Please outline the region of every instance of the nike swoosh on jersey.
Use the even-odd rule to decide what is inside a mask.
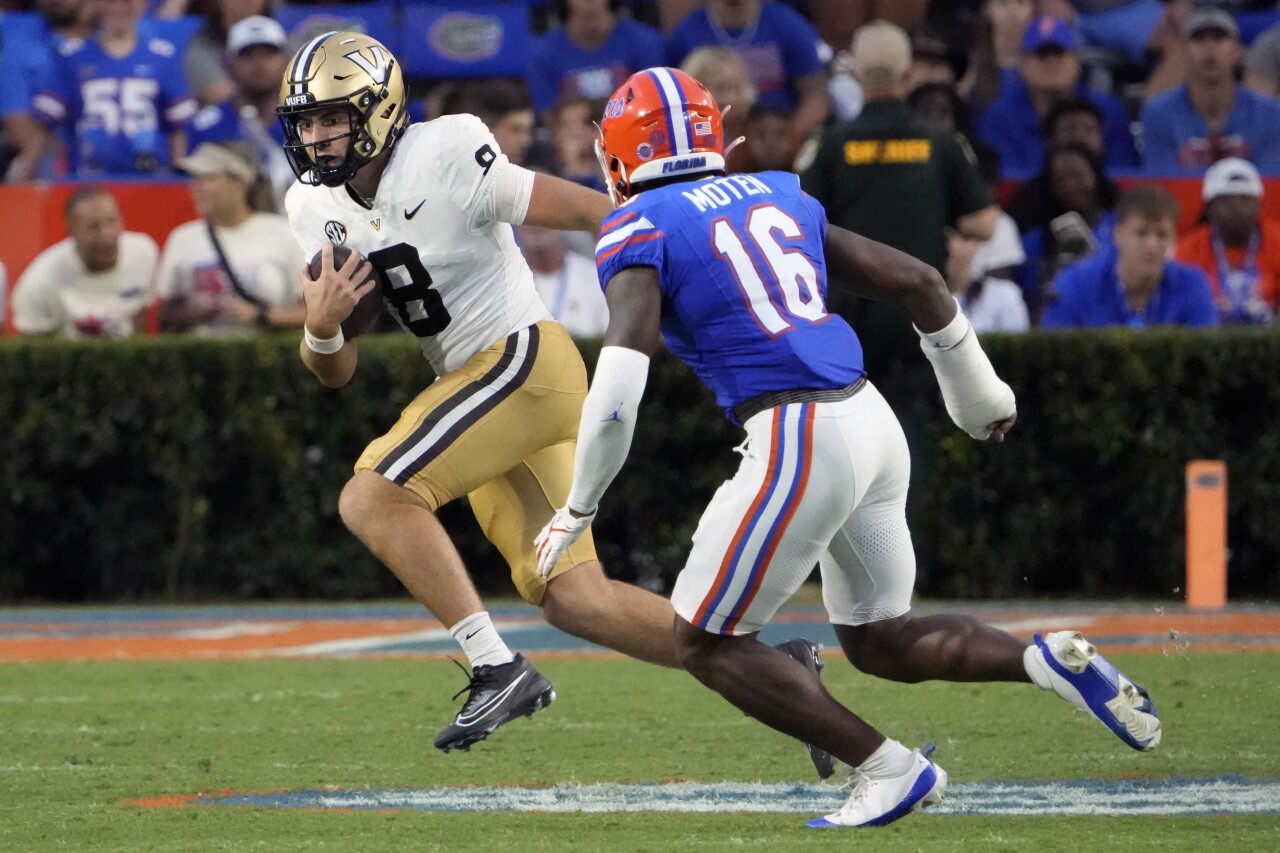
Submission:
[[[483,706],[465,718],[460,713],[456,719],[456,724],[462,726],[470,725],[488,715],[528,676],[529,672],[524,672],[512,683]]]
[[[406,209],[404,213],[406,220],[410,220],[416,215],[419,210],[425,203],[425,199],[421,202],[411,210]]]

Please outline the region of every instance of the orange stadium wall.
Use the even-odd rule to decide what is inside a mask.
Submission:
[[[71,182],[47,185],[0,185],[0,232],[6,236],[0,244],[0,256],[8,272],[8,286],[5,293],[4,334],[12,334],[11,315],[7,304],[17,278],[35,256],[66,236],[62,210],[66,201],[79,185]],[[170,231],[178,225],[197,217],[187,185],[182,182],[121,182],[104,184],[119,200],[126,229],[150,234],[162,248]],[[1193,226],[1201,211],[1201,180],[1194,178],[1172,178],[1160,180],[1177,198],[1181,207],[1180,232]],[[1280,219],[1280,178],[1264,179],[1265,191],[1263,205],[1265,215]],[[1008,182],[1000,188],[1000,200],[1006,200],[1016,184]],[[1136,177],[1119,179],[1121,186],[1131,186],[1146,180]]]
[[[0,185],[0,233],[6,236],[0,244],[0,257],[7,270],[6,306],[4,332],[12,335],[11,316],[7,303],[17,279],[25,268],[41,251],[66,237],[63,206],[80,185],[75,183]],[[162,247],[172,228],[197,217],[186,182],[121,182],[103,184],[119,201],[126,229],[148,234]]]

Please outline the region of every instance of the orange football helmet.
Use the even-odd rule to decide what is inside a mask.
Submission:
[[[636,184],[654,179],[725,170],[724,132],[721,112],[706,87],[685,73],[674,68],[656,67],[635,73],[618,88],[607,103],[595,147],[615,206],[632,195]]]

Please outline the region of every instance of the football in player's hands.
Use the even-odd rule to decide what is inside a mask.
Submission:
[[[345,338],[349,339],[357,337],[369,331],[378,319],[383,309],[381,282],[381,273],[370,265],[370,272],[365,281],[373,280],[379,284],[362,297],[346,320],[340,324]],[[341,268],[346,262],[352,252],[351,248],[341,245],[333,245],[333,264],[335,269]],[[309,264],[308,273],[313,280],[318,279],[322,271],[324,262],[323,251],[315,253]]]

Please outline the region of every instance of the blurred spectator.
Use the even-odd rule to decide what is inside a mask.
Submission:
[[[999,163],[999,154],[983,141],[971,137],[972,130],[969,107],[960,97],[954,87],[948,84],[934,82],[921,85],[910,91],[906,99],[908,105],[923,119],[937,129],[952,133],[970,160],[978,165],[980,173],[985,174],[982,165],[985,161],[995,164]],[[998,189],[999,177],[997,165],[995,175],[987,182],[994,198]]]
[[[5,180],[14,182],[53,177],[52,151],[48,146],[47,133],[31,112],[32,99],[50,75],[55,58],[64,45],[85,38],[90,34],[93,6],[90,0],[37,0],[35,17],[5,15],[0,24],[0,34],[3,38],[0,48],[0,78],[6,82],[0,89],[0,114],[3,118],[3,130],[16,152],[5,170]]]
[[[1207,170],[1203,184],[1204,222],[1178,240],[1177,258],[1198,267],[1207,275],[1219,317],[1225,323],[1265,324],[1273,322],[1280,305],[1280,222],[1261,216],[1260,203],[1264,188],[1257,169],[1250,162],[1237,158],[1219,160]]]
[[[256,211],[250,200],[258,177],[252,150],[238,143],[204,143],[177,165],[191,175],[190,189],[201,218],[176,227],[166,242],[155,282],[156,296],[161,302],[159,319],[161,331],[185,331],[193,328],[202,332],[219,333],[256,328],[271,329],[302,326],[305,316],[299,275],[306,261],[283,216]]]
[[[1080,144],[1093,153],[1100,163],[1104,161],[1103,115],[1096,105],[1087,100],[1072,98],[1055,105],[1045,117],[1042,126],[1043,136],[1048,150],[1070,143]],[[1050,219],[1062,212],[1052,201],[1048,183],[1047,171],[1043,168],[1032,178],[1019,184],[1010,196],[1005,208],[1023,233],[1047,224]],[[1118,192],[1112,187],[1112,204]]]
[[[190,89],[201,104],[205,105],[222,103],[235,95],[235,84],[226,67],[227,39],[232,26],[243,19],[253,16],[270,16],[276,0],[206,0],[204,25],[192,38],[183,55],[183,70]]]
[[[1092,152],[1078,143],[1066,143],[1050,150],[1046,158],[1043,174],[1046,191],[1044,205],[1051,217],[1046,223],[1027,232],[1022,240],[1026,259],[1018,278],[1024,298],[1033,314],[1037,315],[1043,304],[1043,290],[1060,268],[1081,258],[1112,245],[1118,189],[1104,174],[1100,162]]]
[[[0,328],[4,327],[5,310],[8,303],[8,287],[7,268],[4,263],[0,260]]]
[[[738,146],[731,150],[730,146],[740,137],[744,136],[747,114],[756,102],[755,92],[746,63],[741,56],[731,48],[718,45],[705,45],[691,50],[680,69],[704,85],[711,94],[722,111],[728,110],[723,117],[727,167],[729,171],[740,172],[747,171],[743,166],[745,155]],[[788,149],[793,148],[788,124]]]
[[[547,116],[555,157],[554,174],[599,191],[605,192],[604,176],[595,152],[594,145],[597,135],[595,122],[603,112],[603,102],[580,95],[568,95],[561,98]]]
[[[978,115],[982,114],[996,98],[1007,81],[1017,79],[1024,34],[1035,12],[1035,0],[983,0],[981,7],[982,23],[978,31],[976,44],[970,54],[968,69],[956,87],[961,95],[969,100]]]
[[[1116,51],[1133,63],[1145,65],[1150,51],[1159,49],[1160,24],[1165,15],[1166,3],[1159,0],[1039,0],[1040,13],[1064,19],[1079,30],[1088,44]]]
[[[1159,185],[1146,185],[1127,191],[1116,205],[1115,247],[1103,250],[1061,271],[1053,284],[1053,297],[1045,312],[1042,323],[1045,328],[1124,326],[1136,329],[1157,325],[1215,326],[1218,322],[1208,282],[1203,272],[1194,266],[1170,260],[1174,251],[1179,210],[1176,200]]]
[[[602,116],[605,103],[574,95],[565,97],[552,109],[547,118],[550,126],[550,157],[541,157],[537,164],[526,163],[527,167],[540,171],[546,171],[601,192],[606,192],[605,178],[594,148],[598,133],[595,122]],[[577,231],[564,234],[570,251],[594,258],[595,233]]]
[[[980,243],[952,234],[949,240],[947,281],[949,288],[958,301],[977,333],[1026,331],[1030,325],[1028,310],[1019,287],[1011,280],[1013,271],[1020,267],[1024,259],[1022,247],[1011,220],[1002,219],[990,241]]]
[[[147,0],[95,0],[99,24],[91,37],[81,42],[68,42],[57,57],[49,79],[33,99],[33,113],[50,129],[65,125],[74,129],[75,139],[70,151],[71,172],[78,177],[103,176],[127,177],[167,171],[172,161],[186,151],[185,126],[196,113],[196,103],[188,94],[177,47],[165,39],[147,37],[138,27]]]
[[[1257,92],[1274,97],[1280,95],[1280,24],[1266,30],[1250,45],[1245,57],[1243,82],[1245,86]]]
[[[63,207],[68,237],[39,254],[18,279],[12,301],[14,327],[21,335],[58,333],[70,337],[93,336],[124,337],[140,329],[148,302],[148,292],[158,253],[155,242],[146,234],[124,231],[119,208],[113,196],[101,187],[87,186],[76,191]]]
[[[1081,65],[1076,53],[1079,46],[1078,36],[1064,20],[1041,16],[1031,22],[1024,36],[1017,76],[1005,82],[998,96],[978,123],[977,135],[999,152],[1005,178],[1026,178],[1043,162],[1044,144],[1041,134],[1041,122],[1055,104],[1074,96],[1093,102],[1104,116],[1105,162],[1108,168],[1131,168],[1139,163],[1126,112],[1122,104],[1111,96],[1088,89],[1080,80]]]
[[[930,82],[918,85],[908,90],[906,102],[922,119],[939,129],[954,133],[959,131],[961,125],[967,126],[967,111],[959,96],[951,86],[945,83]]]
[[[594,258],[568,250],[567,232],[522,224],[517,229],[518,240],[533,274],[536,289],[556,320],[576,338],[601,338],[608,323],[608,308],[597,275]]]
[[[912,61],[904,82],[904,87],[909,92],[926,83],[936,83],[952,86],[956,85],[956,72],[951,60],[946,42],[938,34],[925,30],[914,32],[911,38]]]
[[[854,71],[867,99],[861,114],[854,121],[838,124],[823,136],[809,167],[801,174],[802,187],[825,207],[831,222],[924,260],[945,276],[948,227],[971,239],[983,241],[991,237],[999,211],[969,155],[950,132],[938,130],[917,116],[904,101],[903,80],[911,60],[907,35],[892,23],[876,22],[859,29],[853,44]],[[868,371],[874,378],[920,356],[906,313],[891,303],[857,299],[847,303],[837,293],[832,308],[850,320],[863,343]]]
[[[1280,102],[1239,85],[1234,75],[1243,53],[1235,18],[1218,8],[1203,8],[1191,14],[1183,30],[1187,67],[1187,84],[1152,98],[1142,110],[1145,169],[1152,174],[1201,174],[1211,163],[1228,156],[1247,158],[1266,173],[1280,173]]]
[[[766,171],[794,171],[789,132],[790,115],[780,108],[764,104],[754,104],[747,113],[744,131],[745,141],[734,153],[741,152],[742,169],[732,170],[745,172]]]
[[[948,233],[948,264],[946,277],[949,286],[979,333],[990,331],[1018,332],[1026,330],[1029,325],[1028,310],[1020,289],[1015,282],[1017,273],[1026,259],[1017,227],[1006,213],[1000,212],[991,237],[985,241],[971,240],[955,232]],[[978,168],[986,185],[994,197],[1000,180],[998,156],[988,147],[978,157]]]
[[[804,7],[827,44],[832,46],[850,44],[858,27],[875,20],[884,20],[897,25],[910,33],[925,24],[928,13],[929,0],[808,0],[798,4]]]
[[[462,83],[446,99],[441,108],[444,114],[470,113],[481,119],[492,133],[500,148],[512,163],[523,166],[533,141],[534,114],[531,97],[523,84],[501,78]]]
[[[758,102],[774,104],[792,111],[792,137],[794,148],[828,117],[826,61],[823,52],[825,48],[814,26],[798,12],[773,0],[707,0],[706,5],[688,16],[673,32],[667,44],[668,64],[679,67],[694,49],[703,45],[719,45],[733,49],[743,58],[749,71]]]
[[[248,144],[256,153],[259,168],[272,184],[278,210],[282,209],[283,198],[295,177],[283,150],[284,139],[283,130],[275,114],[284,72],[290,57],[285,51],[287,37],[283,27],[271,18],[252,16],[234,24],[227,36],[228,65],[235,88],[234,96],[229,100],[202,108],[192,120],[189,132],[189,144],[193,150],[202,143],[236,141]]]
[[[621,0],[552,0],[553,11],[562,24],[539,38],[530,51],[528,81],[536,112],[541,116],[563,97],[576,95],[592,99],[605,99],[634,72],[650,67],[663,65],[665,53],[661,35],[657,30],[618,15]]]

